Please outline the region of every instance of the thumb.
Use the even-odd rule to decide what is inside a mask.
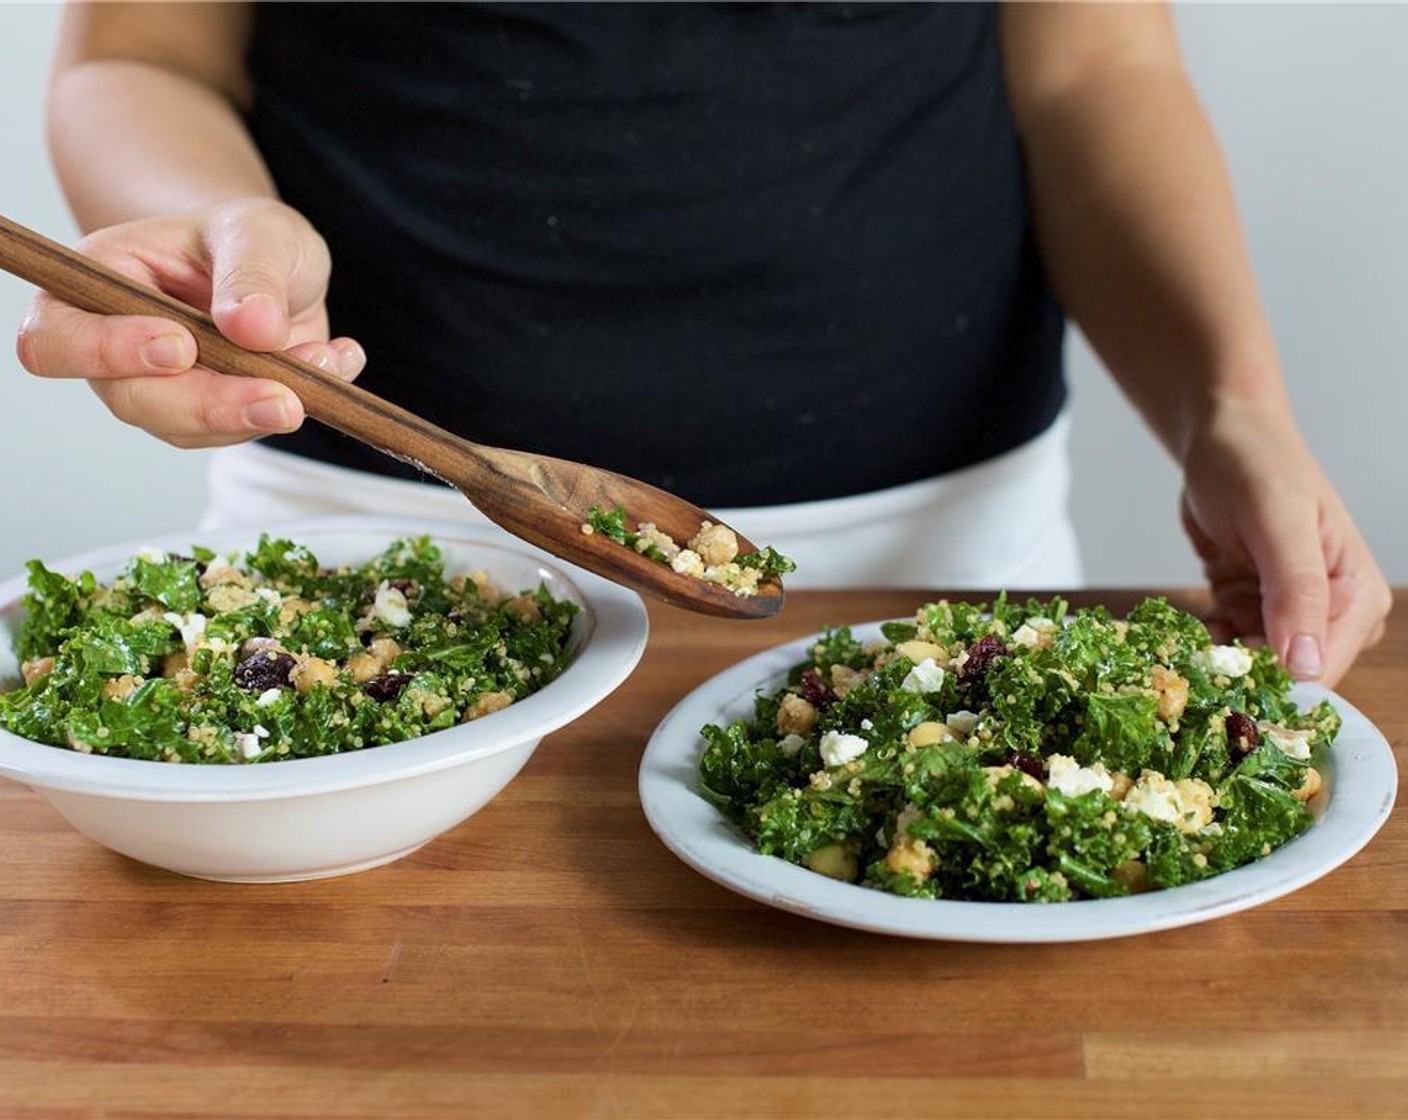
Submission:
[[[1293,677],[1304,680],[1319,678],[1323,671],[1329,608],[1329,580],[1317,519],[1288,511],[1272,516],[1246,545],[1259,575],[1262,616],[1266,639]]]
[[[244,348],[262,351],[282,350],[289,345],[292,317],[324,293],[327,277],[326,252],[316,234],[290,211],[276,203],[259,203],[220,208],[207,225],[205,236],[211,270],[211,314],[222,333]]]

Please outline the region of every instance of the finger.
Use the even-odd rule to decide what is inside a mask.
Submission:
[[[310,342],[297,345],[287,350],[290,355],[323,369],[345,380],[352,381],[365,367],[365,355],[360,346],[351,339],[341,338],[328,342]]]
[[[367,362],[367,357],[364,350],[356,340],[344,336],[333,340],[330,344],[339,354],[341,369],[344,379],[353,380],[365,369]]]
[[[1326,556],[1317,520],[1311,515],[1276,504],[1252,521],[1246,545],[1259,576],[1265,639],[1294,678],[1307,680],[1320,678],[1324,671],[1330,595]]]
[[[1209,624],[1210,634],[1218,644],[1224,644],[1236,637],[1250,644],[1264,639],[1260,586],[1254,573],[1223,573],[1210,567],[1209,577],[1215,605]]]
[[[1193,509],[1191,500],[1186,490],[1180,495],[1179,514],[1181,523],[1199,558],[1207,564],[1214,562],[1219,556],[1221,552],[1216,543],[1203,529]]]
[[[1332,581],[1332,610],[1325,652],[1325,669],[1321,680],[1331,687],[1342,678],[1362,651],[1380,641],[1386,629],[1386,620],[1392,606],[1392,594],[1377,567],[1369,556],[1366,547],[1359,559],[1366,567],[1355,566],[1350,574],[1338,576]]]
[[[1213,598],[1213,604],[1204,620],[1214,644],[1227,644],[1237,637],[1251,643],[1263,641],[1263,630],[1259,581],[1249,559],[1240,550],[1234,553],[1223,549],[1202,527],[1186,492],[1181,496],[1179,513],[1184,530],[1203,564]]]
[[[1225,615],[1215,612],[1207,616],[1204,621],[1209,633],[1209,637],[1214,644],[1229,644],[1237,635],[1237,630]]]
[[[324,297],[330,266],[326,246],[313,230],[285,208],[257,206],[221,209],[203,233],[211,264],[211,313],[221,331],[234,342],[249,349],[265,351],[284,349],[289,343],[291,320]]]
[[[93,389],[115,416],[179,447],[205,447],[227,445],[260,436],[297,430],[304,418],[303,407],[295,394],[284,386],[266,380],[224,376],[198,366],[186,372],[163,377],[137,377],[89,382]]]
[[[168,320],[144,316],[101,316],[82,311],[43,293],[35,299],[17,337],[16,351],[23,368],[38,376],[52,378],[120,378],[172,373],[190,369],[197,359],[196,341],[186,328]]]

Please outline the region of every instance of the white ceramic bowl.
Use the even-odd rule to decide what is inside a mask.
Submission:
[[[396,860],[465,820],[501,791],[527,761],[542,738],[586,712],[624,682],[642,655],[647,634],[646,609],[635,594],[557,559],[500,531],[446,522],[340,517],[279,524],[268,530],[308,546],[325,564],[364,563],[397,538],[429,534],[444,551],[447,574],[486,569],[496,584],[512,592],[544,583],[555,597],[570,599],[583,609],[574,622],[571,664],[556,681],[498,713],[420,738],[343,754],[248,765],[190,765],[89,755],[26,740],[0,729],[0,775],[32,787],[81,832],[123,855],[186,875],[226,881],[266,882],[308,879],[348,873]],[[180,553],[199,543],[220,552],[256,545],[259,529],[213,533],[192,532],[110,548],[47,565],[70,575],[89,569],[101,580],[111,580],[143,543]],[[22,617],[23,576],[0,583],[0,682],[19,682],[12,638]]]

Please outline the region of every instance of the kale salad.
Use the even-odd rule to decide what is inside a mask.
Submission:
[[[796,570],[795,562],[769,546],[754,552],[741,552],[737,534],[727,526],[704,520],[695,534],[682,545],[652,522],[640,522],[635,530],[628,528],[628,514],[624,507],[618,506],[608,511],[594,504],[581,528],[586,535],[599,534],[681,574],[721,586],[742,597],[756,595],[761,584]]]
[[[513,594],[497,588],[485,572],[447,577],[441,549],[428,537],[399,540],[361,566],[324,567],[306,546],[265,534],[252,552],[222,556],[198,547],[187,557],[144,548],[106,585],[87,572],[71,579],[32,560],[16,648],[24,683],[8,692],[0,681],[0,728],[29,739],[88,753],[185,763],[249,763],[332,754],[402,741],[494,713],[549,683],[566,668],[575,603],[556,599],[543,586]]]
[[[704,727],[698,789],[761,851],[838,879],[906,896],[979,901],[1051,902],[1116,896],[1188,884],[1266,856],[1313,824],[1307,803],[1322,787],[1316,761],[1338,733],[1340,718],[1328,701],[1303,712],[1289,696],[1292,681],[1269,649],[1214,644],[1201,620],[1161,599],[1147,599],[1121,620],[1100,608],[1069,610],[1063,599],[1010,601],[1003,595],[990,605],[939,601],[922,605],[912,619],[882,624],[880,639],[863,643],[846,627],[825,630],[779,690],[758,693],[752,718]]]

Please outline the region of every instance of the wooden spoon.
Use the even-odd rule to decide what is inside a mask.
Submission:
[[[82,309],[101,314],[154,315],[179,322],[192,332],[198,347],[200,364],[219,373],[275,380],[298,395],[309,416],[456,487],[484,514],[516,536],[613,581],[685,609],[728,618],[766,618],[780,611],[785,596],[779,579],[768,578],[753,596],[740,596],[719,585],[674,572],[668,565],[649,559],[599,533],[587,534],[581,530],[593,505],[608,510],[623,506],[632,522],[652,522],[679,542],[687,541],[713,515],[662,490],[620,474],[561,459],[475,444],[314,366],[282,353],[260,353],[242,349],[224,337],[206,314],[166,294],[136,282],[21,225],[0,216],[0,267]],[[739,534],[740,552],[757,551],[754,545]]]

